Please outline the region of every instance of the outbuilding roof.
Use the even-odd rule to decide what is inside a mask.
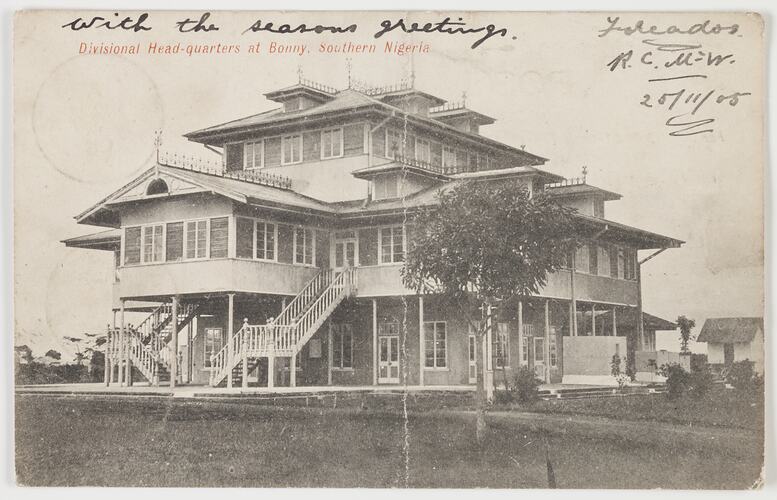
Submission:
[[[720,343],[751,342],[759,330],[763,331],[763,317],[731,317],[729,318],[710,318],[706,320],[697,338],[697,342]]]

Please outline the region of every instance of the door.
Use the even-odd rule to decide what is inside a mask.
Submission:
[[[335,233],[333,244],[333,269],[340,270],[350,267],[355,267],[357,264],[357,258],[358,252],[357,239],[354,231],[343,231],[345,232]]]
[[[545,382],[545,372],[547,364],[545,358],[545,341],[544,337],[533,337],[534,363],[534,368],[535,376]]]
[[[399,383],[399,336],[379,336],[379,360],[378,383],[385,384]]]
[[[468,384],[475,384],[477,381],[476,354],[476,337],[472,333],[469,337],[468,346],[469,344]]]
[[[723,345],[724,357],[724,365],[728,366],[734,363],[734,343],[726,343]]]

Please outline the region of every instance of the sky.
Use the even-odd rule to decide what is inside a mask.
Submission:
[[[14,248],[15,340],[41,354],[50,348],[72,353],[61,337],[103,330],[110,320],[111,254],[64,247],[60,240],[101,229],[76,224],[73,217],[124,184],[153,163],[155,131],[162,130],[163,150],[215,158],[210,152],[182,137],[184,133],[276,107],[261,94],[296,83],[300,69],[305,78],[343,89],[347,84],[349,64],[343,54],[317,54],[319,44],[376,43],[375,54],[349,54],[352,77],[373,84],[394,84],[414,72],[416,88],[457,102],[465,91],[468,107],[497,119],[480,133],[550,159],[545,169],[569,177],[578,176],[585,164],[589,183],[624,195],[622,200],[607,203],[607,218],[686,241],[682,249],[671,249],[642,265],[644,311],[672,320],[681,314],[697,320],[697,334],[706,317],[763,316],[763,51],[760,19],[748,15],[727,16],[622,14],[618,26],[629,26],[644,17],[646,24],[688,26],[711,19],[711,24],[740,25],[734,35],[626,35],[618,30],[599,37],[609,14],[461,14],[468,25],[505,27],[508,36],[495,36],[472,49],[478,35],[414,34],[389,33],[376,40],[373,36],[382,20],[403,14],[273,13],[213,13],[210,20],[221,27],[216,32],[177,34],[174,21],[201,13],[153,13],[148,22],[152,31],[94,30],[71,31],[59,27],[82,14],[27,12],[16,17],[14,45]],[[331,25],[358,24],[357,33],[288,35],[242,32],[256,20]],[[702,45],[691,50],[733,55],[717,66],[663,67],[674,53],[644,42]],[[697,129],[712,128],[712,132],[673,138],[667,120],[690,109],[711,92],[692,119],[715,119]],[[141,55],[78,54],[82,44],[139,44]],[[387,41],[429,44],[428,52],[404,56],[382,52]],[[240,45],[240,53],[185,54],[187,44],[209,45]],[[271,42],[308,46],[306,55],[266,53]],[[181,42],[183,54],[145,54],[149,42],[162,46]],[[658,348],[677,349],[676,333],[660,334]],[[633,57],[612,72],[607,64],[630,49]],[[674,96],[659,102],[661,94],[686,90],[672,110],[667,110]],[[673,81],[647,81],[694,73],[707,76]],[[413,14],[418,21],[439,21],[443,14]],[[727,97],[736,92],[748,93],[733,106]],[[248,53],[248,46],[260,42],[261,54]]]

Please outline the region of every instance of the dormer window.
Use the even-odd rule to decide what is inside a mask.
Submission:
[[[298,163],[302,161],[302,136],[299,134],[282,137],[282,152],[281,163],[285,165],[288,164]]]
[[[291,112],[300,110],[302,108],[301,97],[296,97],[288,100],[284,102],[284,112]]]

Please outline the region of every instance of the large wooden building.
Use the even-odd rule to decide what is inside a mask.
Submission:
[[[111,331],[105,382],[130,385],[133,366],[152,384],[206,384],[231,387],[410,385],[473,385],[475,378],[475,339],[465,320],[430,295],[420,295],[402,285],[400,271],[413,227],[406,222],[415,210],[436,203],[438,192],[476,178],[488,183],[518,178],[531,193],[545,191],[577,210],[576,225],[585,242],[566,269],[551,275],[541,293],[530,299],[502,304],[495,315],[485,348],[487,369],[506,373],[527,365],[545,382],[600,383],[609,381],[612,355],[654,348],[642,324],[639,250],[658,251],[681,246],[681,241],[607,220],[606,205],[621,195],[587,184],[584,178],[566,179],[542,169],[547,159],[482,136],[479,129],[495,119],[403,84],[388,88],[338,90],[303,80],[294,85],[265,94],[278,108],[186,134],[188,140],[205,145],[214,162],[161,154],[151,168],[75,217],[80,224],[108,227],[102,232],[65,240],[66,246],[111,251],[115,256],[113,295],[115,325]],[[127,315],[144,312],[148,317],[131,325]]]

